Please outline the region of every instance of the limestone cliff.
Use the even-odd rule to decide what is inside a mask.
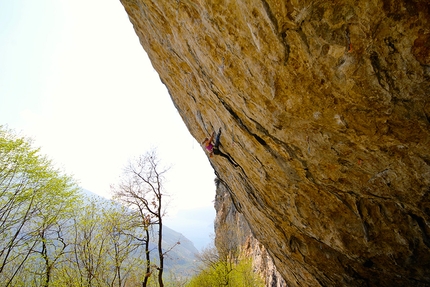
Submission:
[[[245,217],[257,239],[266,247],[288,286],[430,286],[430,10],[429,0],[246,0],[121,0],[148,55],[192,135],[199,141],[216,129],[222,127],[221,147],[224,156],[215,156],[209,159],[217,175],[229,190],[237,208]]]
[[[246,220],[241,213],[238,212],[231,198],[230,193],[224,184],[217,180],[215,203],[216,216],[215,223],[215,246],[222,252],[230,253],[234,260],[241,260],[252,259],[253,268],[255,273],[259,274],[264,281],[266,286],[275,287],[285,287],[286,283],[274,265],[273,261],[264,246],[254,237]]]

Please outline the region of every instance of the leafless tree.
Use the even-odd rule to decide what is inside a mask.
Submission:
[[[157,239],[158,265],[156,268],[158,272],[158,282],[160,287],[164,287],[163,279],[164,255],[162,243],[163,237],[163,219],[165,212],[163,204],[164,186],[164,176],[168,169],[160,166],[160,161],[154,149],[135,159],[130,161],[126,167],[118,185],[112,187],[114,197],[135,211],[147,236],[149,235],[149,228],[153,226],[157,226],[156,232],[158,233]],[[149,277],[152,273],[149,252],[149,237],[146,238],[145,244],[146,254],[146,275],[144,278],[143,287],[147,286]]]

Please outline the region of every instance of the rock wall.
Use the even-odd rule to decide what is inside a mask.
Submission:
[[[256,237],[270,253],[279,271],[289,286],[430,286],[430,28],[429,0],[285,0],[121,0],[140,40],[190,132],[199,141],[221,126],[223,131],[221,142],[222,155],[208,158],[216,173],[229,190],[239,212],[243,214]]]
[[[254,271],[264,279],[266,286],[275,287],[282,287],[287,286],[281,275],[277,270],[272,259],[265,248],[253,235],[249,226],[242,214],[238,212],[231,198],[230,193],[225,185],[217,180],[215,203],[216,216],[215,223],[215,245],[221,248],[224,252],[228,252],[235,257],[236,260],[252,259]]]

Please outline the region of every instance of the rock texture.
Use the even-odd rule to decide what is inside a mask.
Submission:
[[[230,193],[224,184],[217,180],[215,203],[216,216],[215,223],[215,247],[229,253],[233,260],[237,260],[252,259],[254,271],[262,277],[266,286],[275,287],[282,287],[287,286],[281,275],[277,270],[272,259],[265,248],[253,235],[249,226],[242,214],[238,212],[231,198]],[[219,244],[223,245],[220,248]]]
[[[178,110],[193,136],[200,141],[215,129],[222,128],[221,147],[224,156],[213,156],[210,161],[219,178],[229,190],[237,208],[247,220],[256,238],[266,247],[288,286],[430,286],[430,11],[428,0],[302,0],[210,0],[121,0],[154,67],[167,87]]]

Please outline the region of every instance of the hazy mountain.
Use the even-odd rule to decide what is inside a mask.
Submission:
[[[214,227],[215,211],[214,207],[199,207],[201,208],[196,208],[181,210],[173,217],[167,216],[164,221],[169,226],[181,232],[185,236],[192,241],[195,247],[199,250],[201,250],[209,245],[213,242]]]

